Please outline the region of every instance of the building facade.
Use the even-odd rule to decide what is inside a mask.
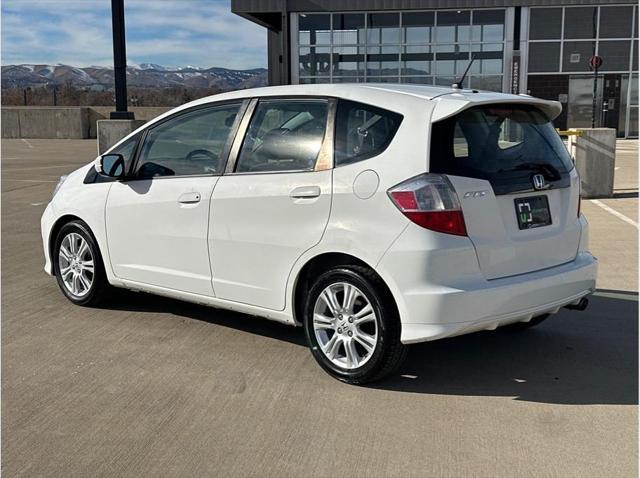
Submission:
[[[559,128],[591,126],[594,91],[596,100],[595,125],[616,128],[620,137],[638,137],[638,6],[635,0],[606,1],[568,0],[559,3],[541,0],[231,0],[232,11],[268,29],[269,84],[325,83],[330,82],[380,82],[432,84],[449,86],[460,77],[472,60],[464,87],[525,94],[561,101],[564,113],[555,121]],[[590,65],[590,59],[595,56],[602,57],[602,64],[596,73]]]

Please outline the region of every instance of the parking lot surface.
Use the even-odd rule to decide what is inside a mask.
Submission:
[[[592,250],[600,260],[599,289],[585,313],[565,310],[535,329],[519,333],[494,331],[412,346],[405,364],[396,377],[369,387],[354,387],[337,382],[320,369],[306,348],[302,330],[238,314],[143,294],[123,293],[112,303],[100,309],[76,307],[63,298],[54,280],[43,272],[39,219],[59,176],[96,157],[95,140],[2,140],[2,472],[9,476],[456,476],[531,476],[592,477],[636,476],[638,472],[637,399],[638,378],[637,255],[637,141],[619,141],[615,199],[583,202],[582,209],[590,221]]]

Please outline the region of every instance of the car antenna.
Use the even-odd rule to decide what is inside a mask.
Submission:
[[[456,82],[452,84],[452,88],[457,89],[462,89],[463,87],[463,83],[471,66],[472,66],[474,59],[475,61],[475,57],[472,53],[470,61],[467,66],[461,78]]]

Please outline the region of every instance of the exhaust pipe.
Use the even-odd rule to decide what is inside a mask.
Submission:
[[[583,297],[576,303],[566,305],[565,308],[572,310],[583,311],[588,307],[589,301],[587,298]]]

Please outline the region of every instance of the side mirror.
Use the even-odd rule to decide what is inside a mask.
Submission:
[[[120,154],[115,153],[113,154],[106,154],[99,157],[95,164],[95,168],[98,173],[105,176],[121,179],[125,176],[125,164],[124,157]]]

